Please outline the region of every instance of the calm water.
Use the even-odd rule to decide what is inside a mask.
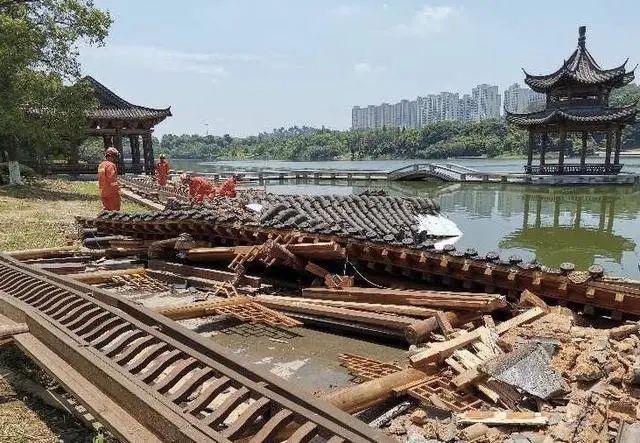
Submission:
[[[274,184],[266,186],[269,191],[283,193],[356,193],[368,188],[383,188],[392,195],[407,196],[430,196],[440,202],[443,213],[455,221],[464,233],[456,245],[459,249],[472,247],[483,253],[494,249],[507,256],[517,254],[528,260],[535,259],[549,266],[556,266],[565,261],[574,262],[578,269],[585,269],[593,263],[601,263],[609,273],[640,280],[640,189],[627,186],[611,187],[549,187],[494,184],[450,184],[438,182],[375,182],[351,185],[339,182],[317,184],[300,182],[296,184]],[[277,169],[286,168],[297,169],[312,168],[388,170],[412,163],[411,161],[309,162],[279,162],[271,161],[219,162],[207,165],[173,161],[173,168],[212,171],[221,167],[230,168],[256,167]],[[522,171],[523,160],[456,160],[452,162],[483,171]],[[622,159],[626,166],[623,172],[640,173],[640,159]]]

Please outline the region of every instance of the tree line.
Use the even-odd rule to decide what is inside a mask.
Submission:
[[[173,158],[220,159],[266,159],[312,161],[384,159],[434,159],[467,156],[517,156],[526,154],[528,139],[527,132],[507,123],[503,118],[468,122],[448,121],[431,124],[421,128],[384,128],[371,130],[341,131],[322,128],[299,127],[279,128],[267,133],[261,133],[256,136],[240,137],[188,134],[181,135],[165,134],[160,141],[160,150]],[[637,102],[640,97],[640,86],[631,84],[611,92],[611,106],[620,106]],[[640,124],[626,127],[623,137],[623,148],[632,148],[640,146]],[[577,152],[581,140],[575,133],[568,138],[568,155]],[[593,151],[603,140],[597,135],[589,140],[589,150]]]

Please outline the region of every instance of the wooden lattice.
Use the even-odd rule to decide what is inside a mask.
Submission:
[[[481,408],[485,404],[482,400],[465,390],[458,390],[447,377],[437,377],[428,380],[407,390],[407,393],[412,397],[422,402],[429,403],[435,403],[438,401],[442,402],[449,409],[455,412],[462,412]],[[435,402],[433,396],[438,397]]]
[[[383,362],[373,359],[354,354],[344,353],[346,354],[340,354],[338,358],[341,362],[341,365],[347,369],[350,373],[363,381],[367,381],[397,372],[402,370],[403,368],[397,365]]]
[[[259,323],[274,327],[301,327],[302,323],[290,317],[256,303],[251,302],[237,305],[222,306],[215,309],[218,314],[229,314],[243,321],[254,323]]]

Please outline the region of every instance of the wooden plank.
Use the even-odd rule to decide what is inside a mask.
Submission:
[[[460,423],[481,423],[493,425],[512,425],[543,426],[548,424],[549,417],[543,413],[529,412],[503,411],[488,411],[474,410],[456,414],[456,421]]]
[[[312,260],[337,260],[344,257],[345,253],[343,247],[332,241],[328,242],[308,243],[296,243],[287,245],[283,245],[288,251],[299,257]],[[195,248],[187,250],[185,253],[186,258],[192,262],[205,262],[230,261],[234,259],[236,255],[247,253],[253,246],[235,246],[233,247],[223,247]]]
[[[176,306],[161,307],[157,309],[157,312],[174,320],[180,320],[207,316],[217,314],[216,309],[226,306],[235,306],[250,303],[251,299],[247,297],[241,296],[239,297],[235,297],[223,299],[206,301],[180,305]]]
[[[413,367],[422,366],[434,362],[444,361],[448,357],[457,349],[461,348],[479,339],[481,334],[487,328],[483,327],[480,327],[471,332],[468,332],[448,341],[439,343],[434,343],[426,350],[413,355],[409,359]]]
[[[545,311],[540,307],[534,307],[517,316],[510,319],[497,325],[495,331],[500,335],[515,327],[516,327],[534,320],[544,315]]]

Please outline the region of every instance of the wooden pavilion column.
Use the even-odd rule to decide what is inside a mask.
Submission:
[[[528,150],[527,165],[528,167],[527,172],[530,173],[533,159],[533,154],[535,142],[535,136],[534,132],[531,130],[529,131]]]
[[[154,166],[154,158],[151,132],[142,134],[143,148],[143,153],[145,161],[145,173],[150,175],[153,174]]]
[[[118,163],[118,168],[119,174],[125,174],[125,165],[123,148],[122,139],[122,135],[118,127],[115,134],[113,138],[114,145],[113,147],[117,150],[119,154]]]
[[[605,163],[605,173],[609,173],[611,164],[611,157],[613,132],[611,128],[608,128],[606,132],[606,140]]]
[[[588,132],[584,131],[582,133],[582,138],[581,157],[580,161],[581,171],[583,171],[584,173],[586,162],[586,156],[587,146]]]
[[[619,125],[616,127],[615,134],[615,139],[614,160],[614,165],[619,165],[620,159],[621,141],[621,137],[622,127],[623,126]]]
[[[567,132],[566,127],[562,126],[560,128],[559,148],[558,169],[558,174],[564,174],[564,159],[565,155],[566,143]]]
[[[544,132],[542,136],[542,142],[540,152],[540,166],[544,166],[546,161],[545,159],[547,146],[549,142],[548,132]]]
[[[131,148],[132,163],[135,167],[135,172],[141,172],[143,168],[142,168],[140,152],[140,139],[139,135],[130,135],[129,140]]]

